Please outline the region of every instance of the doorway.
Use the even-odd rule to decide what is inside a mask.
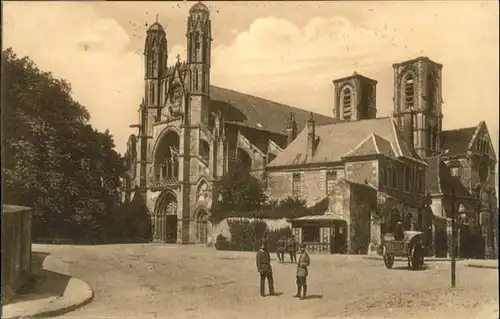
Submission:
[[[347,228],[347,223],[344,221],[334,221],[330,228],[330,254],[345,254],[347,250],[347,238],[346,234]]]
[[[166,243],[176,243],[177,239],[177,215],[166,215]]]

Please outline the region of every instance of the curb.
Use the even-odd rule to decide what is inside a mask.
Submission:
[[[61,298],[52,303],[48,303],[49,306],[45,305],[41,310],[31,313],[27,312],[17,315],[9,317],[4,315],[2,318],[9,319],[38,318],[56,317],[61,316],[84,306],[90,303],[94,297],[94,292],[90,285],[84,281],[76,277],[71,277],[67,287],[81,286],[76,289],[85,290],[83,298],[76,298],[72,296],[71,291],[68,293],[65,292]]]
[[[492,269],[498,269],[498,266],[481,265],[475,264],[468,264],[464,266],[468,267],[473,268]]]

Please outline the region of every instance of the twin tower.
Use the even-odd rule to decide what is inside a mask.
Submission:
[[[421,158],[432,156],[440,151],[440,135],[442,128],[442,65],[434,62],[425,56],[393,65],[394,77],[393,116],[407,145],[412,145]],[[355,73],[351,76],[333,81],[335,90],[333,115],[338,120],[355,120],[372,119],[376,117],[376,81]]]

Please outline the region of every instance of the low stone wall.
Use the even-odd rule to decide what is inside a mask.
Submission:
[[[251,221],[255,220],[252,218],[243,218],[237,217],[239,218],[231,218],[225,219],[220,222],[216,224],[212,224],[209,229],[208,244],[211,245],[215,245],[217,236],[221,234],[225,237],[230,241],[231,239],[231,234],[229,229],[228,220],[241,219],[245,219]],[[273,230],[282,228],[287,227],[291,228],[291,224],[285,219],[263,219],[266,223],[269,230]]]
[[[6,205],[2,205],[2,223],[1,227],[2,233],[2,268],[1,272],[2,292],[2,304],[8,302],[13,295],[23,283],[30,273],[31,269],[31,233],[32,209],[28,207]]]

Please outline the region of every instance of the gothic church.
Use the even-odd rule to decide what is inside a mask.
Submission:
[[[392,202],[390,211],[410,212],[419,228],[428,229],[430,242],[437,242],[439,220],[449,220],[449,197],[444,189],[457,181],[465,204],[472,217],[478,214],[479,193],[494,198],[494,182],[496,157],[484,121],[476,127],[447,131],[442,130],[441,65],[423,57],[394,65],[394,114],[390,117],[376,118],[376,81],[355,73],[351,76],[333,81],[335,89],[333,117],[329,117],[216,86],[210,84],[211,40],[210,11],[199,1],[189,11],[187,22],[187,60],[167,66],[167,33],[158,22],[149,27],[145,42],[145,93],[139,109],[138,124],[132,125],[139,131],[129,138],[126,156],[128,171],[125,181],[124,197],[128,201],[133,194],[145,197],[154,228],[153,241],[169,243],[205,243],[210,240],[211,227],[208,218],[212,201],[211,191],[212,183],[235,165],[243,165],[266,183],[271,198],[298,196],[306,198],[309,206],[323,208],[326,217],[291,221],[299,241],[317,242],[319,251],[333,252],[334,233],[345,227],[347,252],[365,249],[350,238],[362,236],[368,242],[374,231],[369,229],[370,220],[360,216],[379,207],[381,202]],[[356,198],[373,198],[373,206],[357,207]],[[482,225],[492,219],[492,213],[485,213],[485,217],[473,222]],[[433,201],[428,205],[429,214],[425,215],[423,202],[431,196]],[[483,211],[497,210],[485,198]],[[310,225],[315,221],[326,225],[316,232]],[[349,203],[339,200],[349,198]]]

